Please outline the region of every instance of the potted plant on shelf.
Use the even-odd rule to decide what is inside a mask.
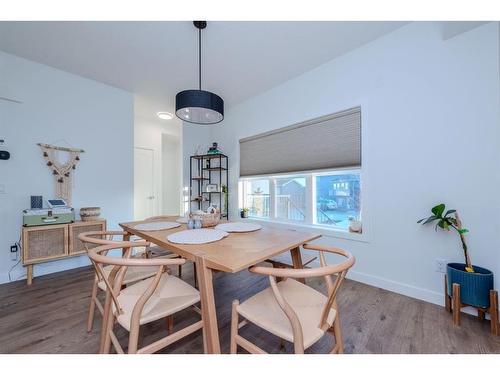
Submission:
[[[489,270],[473,265],[470,260],[468,248],[465,240],[465,236],[469,231],[463,227],[457,212],[453,209],[445,211],[445,204],[439,204],[431,209],[432,215],[417,222],[424,225],[435,222],[435,230],[456,231],[461,241],[465,263],[447,263],[447,292],[450,297],[452,294],[452,286],[455,282],[460,285],[460,299],[463,304],[483,308],[488,308],[490,304],[490,290],[493,290],[493,273]]]
[[[240,210],[240,214],[241,218],[248,218],[248,214],[249,210],[248,208],[243,208]]]

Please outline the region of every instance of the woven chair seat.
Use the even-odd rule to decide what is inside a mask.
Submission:
[[[138,281],[143,280],[155,275],[158,270],[158,266],[131,266],[127,268],[127,270],[123,282],[124,286]],[[103,268],[106,277],[107,279],[114,266],[107,266]],[[98,284],[99,288],[104,291],[106,290],[106,283],[101,280]]]
[[[293,279],[288,279],[277,284],[280,292],[285,300],[290,305],[297,315],[303,329],[304,348],[308,348],[316,342],[324,335],[324,331],[320,328],[321,316],[325,305],[327,301],[327,297],[314,289],[304,284]],[[237,306],[238,313],[251,322],[269,332],[290,342],[294,342],[292,327],[289,320],[278,304],[270,286]],[[333,324],[337,311],[331,308],[327,321],[330,327]]]
[[[154,321],[173,314],[195,304],[200,301],[199,291],[177,277],[164,273],[161,278],[157,288],[144,307],[140,320],[141,325]],[[117,316],[117,320],[120,325],[127,330],[130,330],[130,324],[133,309],[139,299],[151,284],[151,279],[146,279],[127,287],[121,291],[118,300],[123,312]],[[116,315],[116,308],[113,304],[113,309]]]

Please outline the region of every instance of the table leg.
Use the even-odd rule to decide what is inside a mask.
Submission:
[[[290,251],[294,269],[302,269],[303,267],[302,259],[301,258],[300,247],[297,247],[291,250]],[[302,279],[297,279],[298,281],[304,283],[305,285],[305,279],[301,278]]]
[[[206,261],[201,257],[195,257],[197,276],[200,293],[202,318],[203,320],[203,330],[205,353],[208,354],[220,354],[220,346],[218,328],[212,277],[213,273],[211,269],[206,267]]]
[[[126,232],[123,236],[123,241],[130,241],[130,237],[131,237],[130,233]],[[129,248],[123,248],[122,251],[122,256],[125,256],[126,252]]]

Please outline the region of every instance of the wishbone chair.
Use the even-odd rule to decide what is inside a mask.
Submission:
[[[84,245],[88,253],[89,250],[100,245],[112,245],[127,244],[129,241],[123,241],[123,236],[128,233],[121,231],[92,231],[79,234],[78,238]],[[87,321],[87,332],[92,331],[96,307],[103,316],[104,309],[98,297],[99,290],[106,291],[106,284],[100,275],[96,271],[92,287],[91,298]],[[149,268],[145,267],[138,268],[136,267],[130,267],[127,271],[123,281],[125,286],[152,276],[156,274],[156,267]],[[167,323],[169,329],[173,329],[173,320],[170,318]],[[111,271],[112,267],[106,267],[104,271],[107,275]],[[121,236],[121,240],[114,240],[116,236]],[[136,242],[141,243],[144,250],[146,242]]]
[[[240,304],[238,300],[233,301],[232,310],[230,353],[235,354],[239,345],[251,353],[265,353],[262,349],[238,334],[238,330],[250,322],[279,337],[294,344],[294,352],[299,354],[322,338],[326,332],[331,332],[335,339],[335,344],[330,353],[343,353],[343,345],[339,314],[336,299],[337,293],[348,271],[355,262],[355,258],[347,251],[336,248],[318,245],[306,244],[303,249],[319,251],[320,267],[307,269],[274,268],[258,266],[250,267],[249,271],[257,274],[269,276],[270,287],[256,294]],[[324,276],[328,291],[326,295],[296,280]],[[327,265],[324,252],[338,254],[346,258],[343,262],[333,265]],[[239,314],[243,317],[243,321],[239,323]],[[332,280],[332,275],[336,275],[335,281]],[[277,278],[284,279],[277,283]]]
[[[124,351],[113,331],[114,324],[118,323],[129,332],[128,353],[153,353],[204,327],[202,319],[180,330],[141,348],[137,347],[141,325],[164,318],[189,307],[200,313],[199,307],[195,306],[200,300],[199,292],[187,283],[165,271],[168,266],[184,264],[185,258],[131,258],[132,248],[139,246],[149,246],[149,243],[123,242],[117,244],[103,245],[89,250],[88,254],[97,272],[102,278],[106,285],[106,301],[104,307],[104,315],[100,349],[100,353],[109,353],[112,344],[117,352],[123,355]],[[127,270],[132,267],[156,267],[156,272],[154,276],[137,282],[132,285],[122,289]],[[126,249],[122,257],[113,257],[107,252],[122,247]],[[112,270],[108,274],[104,270],[106,266],[111,266]]]

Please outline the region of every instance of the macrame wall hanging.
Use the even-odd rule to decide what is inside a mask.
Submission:
[[[51,170],[55,180],[55,194],[57,198],[61,198],[65,200],[68,206],[71,206],[72,191],[73,183],[73,174],[77,164],[80,159],[80,154],[84,152],[84,150],[39,143],[37,144],[42,149],[43,155],[47,165]],[[60,154],[61,152],[66,152],[70,154],[66,161],[60,161],[63,159]]]

